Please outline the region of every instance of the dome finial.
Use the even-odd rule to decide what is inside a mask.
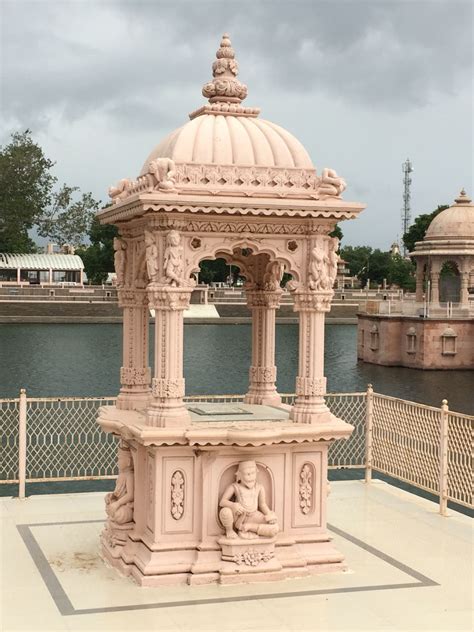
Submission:
[[[235,58],[235,54],[232,48],[229,36],[226,32],[222,37],[219,49],[216,53],[216,62],[215,60],[212,67],[213,73],[213,80],[204,85],[202,91],[203,96],[207,97],[211,103],[217,102],[236,103],[240,103],[247,95],[247,87],[239,81],[236,77],[238,73],[238,64]]]
[[[460,193],[458,197],[454,200],[458,204],[470,204],[472,200],[468,197],[464,188],[462,188]]]

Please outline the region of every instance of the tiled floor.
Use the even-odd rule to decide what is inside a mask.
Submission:
[[[345,553],[350,572],[267,584],[227,586],[140,588],[104,566],[98,556],[98,535],[103,517],[103,494],[92,493],[33,497],[26,500],[3,499],[0,503],[2,525],[1,630],[115,630],[257,630],[261,631],[296,630],[397,630],[455,631],[472,629],[472,537],[470,519],[454,512],[446,519],[438,515],[436,505],[381,482],[373,482],[369,487],[358,481],[333,482],[329,505],[330,522],[337,548]]]

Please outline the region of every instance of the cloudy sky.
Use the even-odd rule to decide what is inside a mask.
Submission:
[[[344,197],[369,205],[360,219],[342,224],[346,244],[364,244],[385,248],[401,234],[402,163],[408,156],[413,163],[412,216],[433,210],[438,204],[450,202],[463,186],[473,193],[472,79],[473,75],[473,4],[470,0],[342,1],[260,0],[234,1],[86,0],[1,0],[1,103],[0,144],[7,143],[12,132],[29,128],[48,156],[55,160],[58,179],[92,192],[96,198],[106,202],[108,186],[121,178],[137,176],[147,155],[163,136],[187,121],[187,114],[204,103],[200,87],[211,78],[211,65],[222,34],[229,31],[240,67],[240,79],[249,86],[246,104],[262,108],[261,116],[286,128],[304,143],[320,173],[324,166],[334,167],[349,183]]]

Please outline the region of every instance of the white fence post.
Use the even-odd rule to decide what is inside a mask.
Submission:
[[[439,492],[440,514],[446,517],[447,513],[448,493],[448,421],[449,409],[447,400],[443,399],[441,407],[440,422],[440,458],[439,462],[440,474]]]
[[[18,457],[19,479],[19,490],[18,495],[20,499],[25,499],[26,481],[26,456],[27,434],[27,398],[25,389],[20,389],[19,406],[19,450]]]
[[[374,394],[372,385],[368,383],[366,398],[366,440],[365,463],[365,482],[370,483],[372,479],[372,450],[373,428],[373,398]]]

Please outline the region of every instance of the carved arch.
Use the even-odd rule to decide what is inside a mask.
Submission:
[[[287,272],[292,275],[294,281],[301,281],[302,264],[301,259],[304,250],[301,246],[295,253],[288,250],[284,250],[275,243],[270,243],[266,240],[254,239],[250,237],[238,235],[233,239],[227,236],[223,242],[222,236],[217,236],[206,240],[206,236],[202,236],[202,248],[195,251],[186,263],[185,277],[188,277],[199,271],[199,263],[204,260],[223,258],[229,263],[244,267],[245,262],[239,251],[251,249],[253,255],[265,254],[269,256],[269,263],[276,261],[282,264]],[[242,268],[242,276],[246,276]]]

